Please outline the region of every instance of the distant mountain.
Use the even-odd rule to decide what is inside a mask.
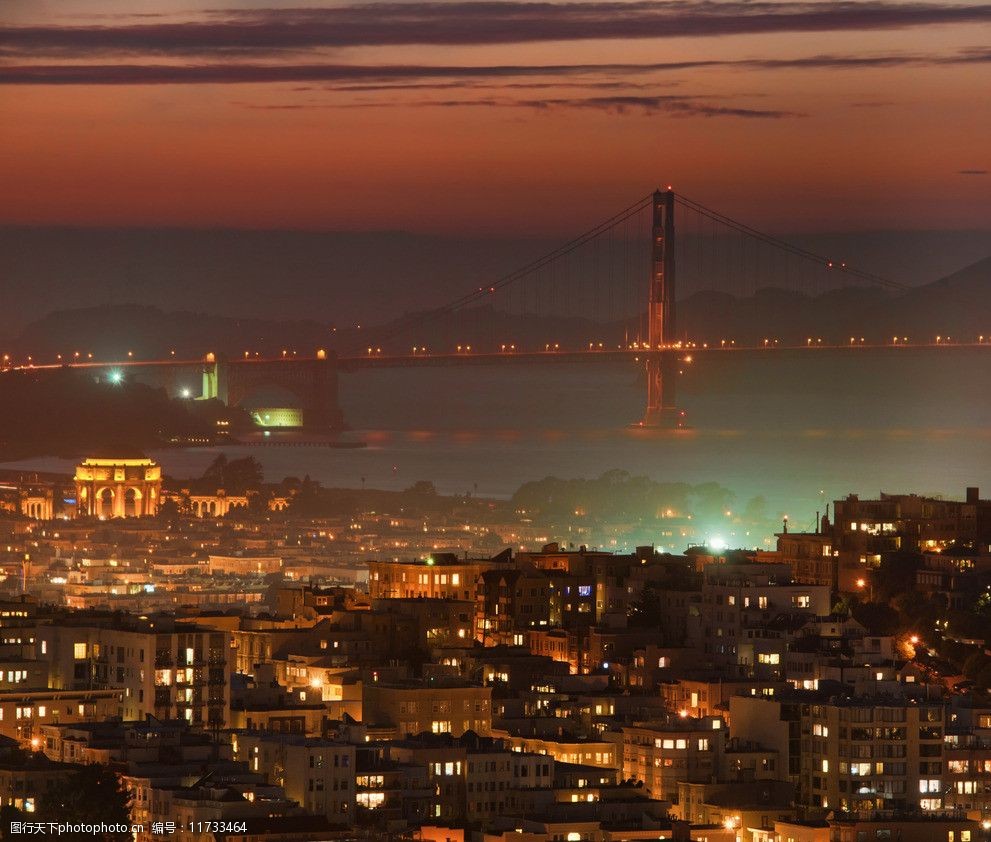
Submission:
[[[117,305],[56,311],[27,326],[10,346],[15,354],[43,359],[77,351],[94,353],[98,359],[122,359],[130,349],[139,358],[163,358],[174,349],[178,357],[196,357],[209,350],[238,356],[246,349],[276,356],[283,348],[307,354],[324,347],[353,352],[368,345],[388,344],[394,348],[427,340],[435,350],[467,342],[490,348],[539,335],[564,347],[580,347],[595,336],[636,336],[636,326],[600,323],[587,318],[531,318],[523,326],[516,316],[481,307],[469,317],[442,316],[428,321],[415,333],[406,333],[404,325],[421,322],[423,311],[359,329],[337,329],[317,319],[237,318],[181,310],[167,311],[153,306]],[[893,335],[930,339],[939,333],[963,340],[991,334],[991,255],[940,280],[895,295],[880,289],[846,288],[813,297],[774,288],[761,289],[747,299],[712,291],[694,294],[678,303],[679,335],[712,342],[731,338],[742,344],[757,344],[764,338],[776,338],[787,344],[805,342],[808,337],[822,337],[825,342],[845,342],[851,335],[877,342]]]
[[[916,340],[932,339],[937,335],[973,340],[980,335],[991,336],[991,260],[989,256],[942,279],[896,294],[877,289],[847,288],[812,297],[772,289],[760,290],[753,297],[742,299],[716,293],[699,293],[679,303],[679,333],[713,342],[726,337],[753,344],[769,336],[788,343],[805,341],[810,337],[823,337],[824,341],[843,342],[845,337],[864,337],[875,342],[896,335]]]
[[[516,269],[570,239],[571,232],[525,236],[446,236],[390,231],[318,231],[0,227],[0,351],[28,325],[53,311],[137,303],[169,312],[220,313],[230,317],[281,321],[308,320],[340,327],[384,323],[408,313],[440,305]],[[947,274],[991,252],[991,231],[877,231],[786,237],[797,245],[913,286]],[[687,228],[681,240],[689,255],[694,247]],[[732,289],[717,279],[717,289]]]
[[[865,314],[865,322],[879,326],[888,334],[919,335],[939,334],[972,338],[981,334],[991,337],[991,255],[944,278],[909,291],[894,300],[877,305]]]

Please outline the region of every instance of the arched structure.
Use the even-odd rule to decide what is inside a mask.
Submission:
[[[52,489],[39,490],[34,489],[22,491],[20,499],[20,510],[22,515],[37,520],[54,520],[54,497]]]
[[[112,518],[149,516],[157,513],[161,492],[161,467],[152,460],[145,458],[88,458],[77,467],[74,478],[76,489],[76,513],[78,517],[92,516],[108,519]]]
[[[214,494],[191,494],[188,499],[190,512],[194,517],[205,518],[217,518],[226,516],[231,510],[246,510],[248,506],[248,499],[246,495],[229,495],[223,490],[219,490]]]

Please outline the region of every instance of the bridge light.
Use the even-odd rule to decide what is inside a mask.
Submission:
[[[90,351],[87,355],[88,360],[93,358],[93,355]]]
[[[62,359],[62,355],[61,354],[57,354],[57,360],[61,361],[60,360]]]

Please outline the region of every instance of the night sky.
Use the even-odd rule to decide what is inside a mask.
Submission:
[[[0,224],[337,229],[504,236],[568,233],[664,183],[760,226],[783,232],[987,228],[991,207],[991,5],[935,2],[708,2],[704,0],[545,3],[531,2],[340,3],[201,0],[5,0],[0,15]]]

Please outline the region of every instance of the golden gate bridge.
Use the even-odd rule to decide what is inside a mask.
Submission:
[[[201,394],[184,396],[219,399],[236,406],[254,390],[270,385],[290,390],[302,409],[306,426],[318,429],[338,426],[337,372],[386,367],[629,360],[643,367],[646,380],[643,426],[680,427],[683,417],[677,405],[676,385],[679,369],[697,354],[842,351],[981,348],[991,346],[991,334],[971,337],[840,334],[837,324],[819,324],[819,315],[840,304],[848,309],[882,304],[886,297],[910,287],[752,228],[671,190],[656,190],[560,246],[446,304],[406,316],[378,328],[337,332],[333,345],[305,356],[287,349],[274,356],[247,351],[241,356],[209,353],[198,359],[96,361],[76,353],[53,361],[3,359],[3,370],[98,369],[113,377],[126,370],[172,371],[165,384],[175,392],[175,371],[194,368],[202,374]],[[754,302],[763,299],[772,322],[754,317]],[[688,319],[679,317],[685,304],[693,308]]]

